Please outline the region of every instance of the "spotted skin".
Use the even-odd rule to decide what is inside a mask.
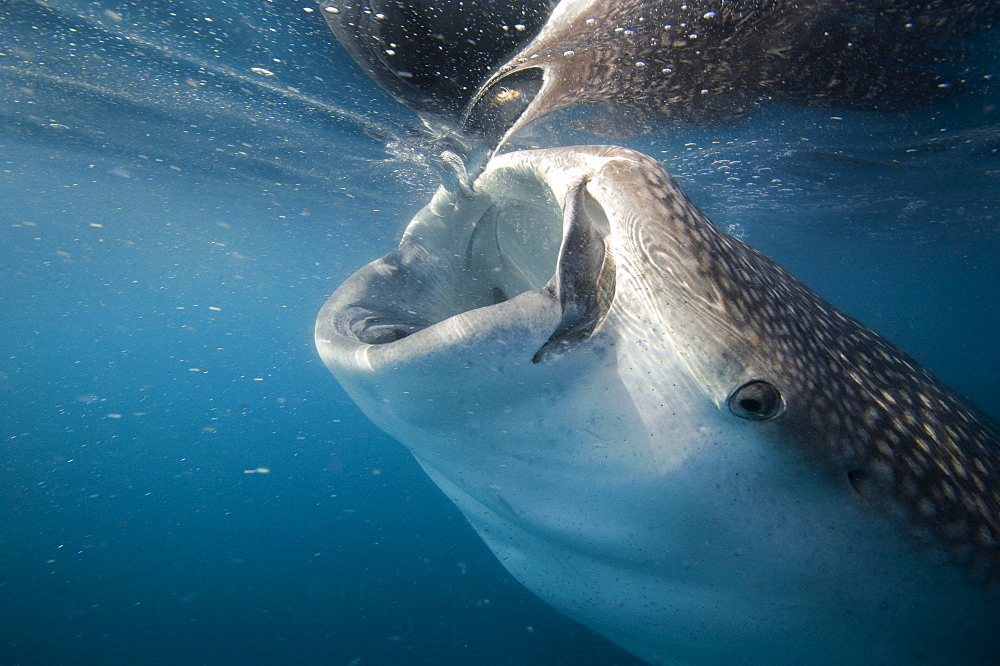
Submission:
[[[686,279],[687,284],[700,284],[699,292],[686,294],[693,300],[705,299],[705,283],[714,286],[713,300],[721,307],[746,344],[755,348],[768,362],[768,380],[781,391],[786,409],[772,421],[787,432],[787,441],[819,465],[851,484],[864,502],[900,514],[918,535],[939,545],[976,575],[996,579],[1000,571],[1000,437],[989,420],[891,343],[829,304],[767,257],[720,230],[700,212],[656,161],[632,152],[634,175],[644,179],[651,196],[672,212],[667,223],[680,227],[670,235],[687,239],[683,252],[695,263],[687,269],[705,280]],[[654,258],[662,234],[637,239]]]
[[[599,125],[609,135],[649,131],[666,118],[710,126],[731,123],[752,113],[759,104],[772,101],[815,107],[892,111],[929,105],[964,85],[966,77],[959,68],[963,53],[944,46],[991,25],[1000,15],[1000,2],[917,3],[895,0],[873,2],[869,0],[691,0],[684,2],[565,0],[558,5],[538,35],[481,86],[467,113],[467,128],[495,133],[490,114],[484,114],[499,89],[515,89],[529,72],[541,73],[544,83],[524,112],[500,132],[509,138],[530,121],[556,110],[587,105],[608,113]]]

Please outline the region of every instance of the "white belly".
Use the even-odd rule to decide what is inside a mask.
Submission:
[[[430,476],[460,509],[505,567],[525,586],[563,612],[654,664],[978,664],[995,614],[983,592],[965,584],[959,571],[938,565],[916,551],[899,533],[771,443],[755,437],[755,425],[729,416],[707,401],[683,400],[688,387],[675,387],[677,396],[658,385],[656,399],[672,405],[655,411],[632,396],[652,394],[648,382],[632,383],[613,357],[598,364],[581,348],[573,361],[587,366],[587,381],[573,383],[574,372],[564,367],[567,383],[542,382],[531,400],[503,405],[504,395],[493,394],[491,411],[482,396],[466,395],[464,431],[407,434],[407,441]]]

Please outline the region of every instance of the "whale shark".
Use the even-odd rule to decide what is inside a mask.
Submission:
[[[915,3],[904,0],[563,0],[478,1],[446,0],[429,4],[396,0],[321,0],[322,15],[348,54],[385,90],[420,114],[432,132],[463,136],[465,141],[484,141],[489,150],[503,144],[532,121],[558,110],[580,107],[600,112],[594,118],[573,120],[594,133],[617,136],[650,131],[666,120],[708,126],[729,125],[768,103],[887,112],[928,106],[971,85],[976,78],[967,67],[968,38],[989,29],[1000,17],[1000,1]]]
[[[562,108],[583,107],[599,108],[602,114],[586,125],[605,135],[646,133],[665,120],[713,126],[730,124],[749,115],[765,103],[883,112],[908,110],[933,104],[969,84],[963,49],[954,47],[965,37],[990,27],[1000,16],[1000,2],[922,4],[863,0],[830,1],[690,0],[669,3],[656,0],[564,0],[556,5],[538,33],[484,81],[465,109],[464,128],[502,144],[532,121]]]
[[[656,161],[632,150],[609,146],[578,146],[507,153],[493,158],[467,191],[440,190],[409,224],[397,249],[356,272],[329,298],[316,319],[315,342],[325,364],[367,417],[410,451],[515,579],[554,607],[652,664],[1000,664],[1000,437],[990,421],[898,348],[827,302],[767,257],[712,225]]]

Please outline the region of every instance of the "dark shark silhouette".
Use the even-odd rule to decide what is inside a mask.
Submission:
[[[362,3],[326,0],[322,14],[348,52],[379,83],[407,105],[497,143],[532,120],[558,109],[582,105],[599,107],[610,117],[606,129],[632,132],[648,130],[663,118],[713,125],[734,122],[765,101],[859,110],[894,111],[933,103],[967,84],[961,39],[987,28],[1000,16],[999,2],[871,0],[696,0],[669,2],[645,0],[564,0],[551,9],[547,2],[415,2],[384,0]]]

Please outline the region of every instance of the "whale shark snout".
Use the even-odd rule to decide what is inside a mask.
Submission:
[[[1000,440],[989,421],[892,344],[829,304],[771,260],[711,224],[655,160],[622,148],[585,146],[511,153],[492,159],[467,195],[441,190],[411,222],[398,249],[360,270],[332,295],[317,320],[316,341],[323,361],[376,425],[404,444],[513,575],[547,602],[654,664],[762,663],[985,664],[1000,658],[996,582],[1000,567]]]

